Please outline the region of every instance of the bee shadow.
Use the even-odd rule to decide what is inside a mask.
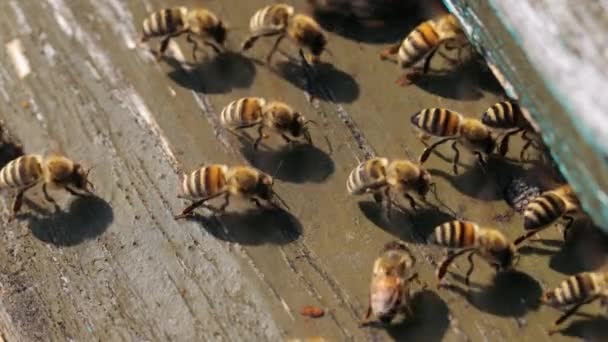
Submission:
[[[246,159],[255,167],[279,180],[295,183],[304,183],[309,182],[320,183],[325,181],[335,170],[334,162],[326,152],[313,145],[302,143],[296,143],[292,145],[286,144],[281,146],[275,150],[265,149],[262,145],[257,151],[253,149],[253,143],[251,138],[240,135],[237,137],[241,144],[241,152]]]
[[[4,123],[0,120],[0,168],[4,167],[7,164],[11,161],[24,154],[23,147],[21,143],[17,140],[8,134],[2,127]]]
[[[168,76],[175,82],[181,86],[201,93],[212,94],[226,93],[235,88],[247,88],[251,86],[257,72],[254,63],[249,59],[238,53],[229,51],[216,55],[197,64],[187,64],[193,68],[189,69],[185,68],[183,63],[170,56],[163,57],[164,61],[174,69],[168,72]]]
[[[412,299],[412,310],[415,315],[411,318],[406,320],[401,324],[386,327],[387,332],[395,341],[442,341],[450,323],[449,316],[449,309],[447,305],[439,295],[432,291],[428,290],[423,290],[415,293]]]
[[[60,246],[73,246],[88,240],[93,239],[102,234],[114,220],[114,216],[112,208],[106,201],[99,197],[92,195],[87,196],[79,196],[70,201],[68,208],[66,210],[60,209],[53,213],[41,207],[29,200],[25,200],[28,206],[32,208],[37,214],[29,213],[17,214],[17,218],[27,220],[33,235],[40,240]]]
[[[454,175],[452,171],[446,171],[439,169],[429,169],[428,171],[434,176],[442,178],[446,180],[458,191],[469,196],[480,200],[489,201],[501,200],[504,199],[504,184],[513,177],[523,177],[527,171],[521,164],[510,161],[506,159],[492,156],[488,156],[485,170],[475,161],[471,166],[463,168],[459,166],[459,175]],[[460,149],[462,154],[464,149]]]
[[[422,14],[410,1],[390,0],[377,1],[363,0],[333,0],[323,5],[309,5],[308,11],[325,30],[355,41],[380,44],[385,43],[395,43],[402,40],[415,26],[423,20]]]
[[[350,103],[354,101],[359,97],[360,89],[358,84],[352,76],[338,69],[330,63],[320,62],[315,65],[312,73],[309,73],[304,67],[294,60],[277,61],[273,67],[273,71],[281,77],[298,88],[308,92],[313,97],[321,100],[339,103]]]
[[[366,217],[368,219],[377,226],[397,238],[408,242],[425,244],[437,226],[448,221],[455,220],[454,216],[436,208],[424,207],[414,210],[408,209],[407,213],[397,208],[393,208],[390,221],[387,219],[381,204],[374,201],[360,201],[358,204],[360,209]],[[407,227],[410,229],[403,229]]]
[[[209,216],[205,216],[197,214],[188,219],[199,223],[211,234],[216,238],[229,242],[245,245],[260,245],[269,243],[279,245],[283,245],[297,240],[302,233],[302,227],[300,222],[295,217],[285,210],[279,209],[268,209],[250,208],[240,212],[227,212],[220,214]]]
[[[608,318],[602,317],[597,317],[590,319],[580,319],[575,321],[565,328],[560,330],[559,333],[563,335],[578,338],[587,341],[608,341]]]
[[[464,100],[476,100],[483,97],[482,89],[497,94],[504,94],[503,89],[492,73],[481,65],[479,60],[474,60],[451,71],[438,73],[430,72],[414,80],[413,84],[426,91],[446,98]]]
[[[446,285],[445,288],[462,296],[472,305],[479,310],[495,315],[505,317],[511,317],[522,318],[529,310],[536,310],[539,306],[542,293],[542,289],[539,283],[533,278],[524,272],[515,271],[501,272],[497,273],[494,277],[491,285],[487,286],[483,286],[471,282],[469,289],[454,284]],[[452,278],[464,286],[465,280],[463,276],[459,274],[450,272]]]
[[[586,224],[580,221],[574,223],[569,232],[567,241],[563,243],[561,231],[556,238],[559,240],[553,240],[552,242],[561,246],[552,256],[549,261],[549,267],[554,270],[564,274],[571,275],[585,271],[595,270],[601,267],[605,261],[608,250],[608,238],[595,227],[591,224]],[[549,229],[558,229],[553,227]]]

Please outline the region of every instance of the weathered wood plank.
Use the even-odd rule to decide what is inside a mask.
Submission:
[[[608,41],[605,36],[608,31],[608,8],[605,1],[555,2],[538,0],[517,2],[496,0],[490,1],[444,0],[446,4],[466,23],[468,34],[484,54],[485,58],[499,70],[510,96],[517,98],[529,111],[532,119],[543,133],[542,138],[549,147],[563,174],[578,193],[586,210],[603,230],[608,232],[608,165],[606,159],[608,146],[605,142],[608,132],[604,123],[608,109],[608,102],[604,90],[608,80],[606,72],[608,57]]]
[[[415,157],[423,148],[408,126],[408,116],[424,107],[445,106],[476,117],[500,97],[476,69],[456,77],[432,79],[405,89],[393,85],[395,66],[377,61],[381,44],[367,44],[330,35],[333,68],[325,64],[309,90],[303,68],[278,55],[273,69],[236,54],[215,58],[211,55],[197,67],[183,64],[189,45],[171,44],[172,59],[157,64],[145,51],[133,48],[139,23],[154,9],[164,6],[161,1],[84,1],[49,0],[0,4],[0,39],[5,42],[20,38],[32,72],[19,80],[5,51],[0,54],[0,116],[14,133],[23,139],[28,152],[61,150],[96,167],[92,175],[101,199],[83,201],[57,195],[67,212],[54,215],[33,192],[24,217],[8,225],[8,199],[3,198],[1,218],[6,227],[0,242],[0,273],[3,333],[11,340],[269,340],[320,335],[332,340],[403,340],[456,341],[479,340],[507,341],[523,336],[534,341],[550,340],[543,330],[556,313],[533,303],[545,284],[554,285],[564,274],[594,267],[593,263],[577,260],[578,250],[557,253],[557,257],[526,255],[517,267],[522,272],[499,278],[493,285],[493,271],[481,262],[472,280],[481,286],[466,294],[428,289],[414,299],[417,317],[413,323],[385,330],[358,328],[358,322],[367,304],[370,268],[382,244],[395,237],[408,241],[417,253],[422,280],[433,285],[434,265],[443,251],[425,245],[420,237],[451,216],[431,211],[398,216],[392,225],[381,219],[377,205],[346,196],[344,184],[349,171],[366,155],[403,156],[405,148]],[[248,211],[238,202],[226,216],[175,223],[171,216],[184,205],[175,198],[181,174],[205,162],[250,163],[273,174],[281,163],[276,189],[291,207],[290,213],[272,214]],[[278,139],[267,142],[271,149],[257,153],[217,126],[218,112],[231,100],[248,95],[282,99],[323,124],[313,135],[317,148],[289,150]],[[473,167],[459,176],[452,176],[449,163],[433,155],[426,166],[433,171],[440,198],[458,215],[500,228],[511,238],[521,234],[521,217],[502,224],[493,218],[508,209],[501,196],[505,176],[522,174],[526,168],[497,161],[486,175],[463,152],[463,162]],[[229,0],[206,4],[233,25],[229,44],[234,50],[245,35],[249,16],[266,2]],[[312,304],[327,308],[326,318],[308,321],[297,313],[302,306]],[[271,43],[262,40],[249,56],[262,59]],[[330,155],[322,136],[327,135],[334,150]],[[311,104],[308,90],[318,96]],[[292,2],[301,10],[305,1]],[[285,44],[287,54],[295,51]]]

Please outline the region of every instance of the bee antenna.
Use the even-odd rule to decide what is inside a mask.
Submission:
[[[278,173],[281,168],[283,164],[283,160],[282,159],[279,163],[279,164],[276,169],[272,176],[273,180],[274,180],[274,179]]]
[[[310,123],[314,124],[315,126],[319,126],[319,125],[316,121],[312,120],[307,120],[304,122],[304,126],[308,125]]]
[[[273,190],[272,193],[273,193],[273,197],[277,198],[282,205],[289,211],[291,210],[290,208],[284,200]]]

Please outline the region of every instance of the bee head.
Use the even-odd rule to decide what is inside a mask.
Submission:
[[[327,40],[327,39],[323,33],[319,32],[318,34],[314,35],[311,42],[310,49],[312,55],[312,61],[314,62],[318,62],[320,55],[326,50]]]
[[[88,179],[89,174],[92,168],[86,169],[80,164],[74,164],[74,168],[73,170],[71,183],[78,189],[90,193],[94,191],[94,187],[92,183]]]
[[[555,292],[555,290],[553,291],[548,291],[543,293],[540,299],[540,302],[548,305],[555,306],[559,305],[559,302]]]
[[[216,42],[223,46],[224,43],[226,39],[228,30],[226,25],[220,20],[217,25],[211,28],[209,32]]]
[[[491,134],[489,134],[487,138],[484,141],[485,151],[483,151],[487,154],[491,154],[493,152],[496,147],[496,142],[495,137]]]
[[[416,183],[416,190],[420,195],[424,197],[430,190],[431,188],[431,175],[427,170],[423,169],[422,168],[418,179]]]
[[[256,192],[257,195],[266,200],[270,200],[273,196],[273,192],[272,188],[274,181],[272,177],[269,175],[264,173],[262,174],[261,174],[258,180]]]
[[[500,271],[506,271],[511,270],[514,266],[515,261],[516,257],[516,249],[513,244],[509,244],[506,248],[498,248],[493,250],[492,253],[497,261],[497,269]]]

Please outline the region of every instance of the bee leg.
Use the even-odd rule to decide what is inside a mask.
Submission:
[[[193,210],[201,206],[204,206],[205,202],[219,196],[223,194],[225,194],[225,200],[227,204],[228,200],[229,194],[228,192],[225,193],[221,192],[216,194],[191,203],[190,205],[183,209],[181,213],[177,215],[174,216],[175,221],[176,220],[188,217],[192,215]],[[221,207],[218,211],[224,211],[225,207]],[[212,210],[211,207],[206,207]]]
[[[80,197],[85,196],[84,194],[80,193],[68,186],[64,186],[63,188],[72,195],[74,196],[78,196]]]
[[[478,162],[482,168],[485,174],[486,171],[487,173],[487,162],[486,162],[482,153],[478,151],[474,152],[478,160]]]
[[[197,41],[193,38],[191,33],[188,33],[186,36],[186,41],[192,45],[192,58],[195,62],[199,62],[198,61],[196,54],[196,53],[198,49],[198,45]]]
[[[571,228],[574,221],[575,220],[573,216],[567,215],[563,216],[563,217],[566,221],[563,232],[563,237],[564,241],[566,241],[569,235],[570,228]]]
[[[368,300],[368,306],[366,312],[366,313],[363,319],[360,323],[359,325],[362,326],[368,325],[371,321],[370,318],[372,313],[371,302],[371,294]]]
[[[281,134],[281,136],[285,141],[286,143],[290,144],[294,142],[294,141],[284,134]]]
[[[419,210],[417,204],[415,200],[411,195],[406,193],[404,196],[407,198],[410,204],[411,208],[415,211]]]
[[[272,48],[266,58],[266,64],[269,65],[270,65],[272,57],[278,48],[279,45],[282,40],[284,39],[285,35],[286,34],[281,34],[276,40]]]
[[[466,273],[465,279],[465,283],[468,288],[470,284],[470,277],[472,274],[474,269],[474,265],[473,258],[475,254],[475,252],[473,251],[467,256],[467,260],[469,264],[469,267]]]
[[[456,139],[453,137],[448,137],[450,138],[445,138],[440,140],[426,147],[423,151],[419,159],[419,163],[422,164],[427,160],[430,155],[431,152],[438,146],[448,141]]]
[[[166,50],[171,39],[180,35],[185,31],[181,31],[173,34],[169,35],[162,40],[160,45],[159,52],[155,54],[156,59],[159,60],[163,57]]]
[[[59,207],[57,203],[53,197],[49,195],[48,191],[47,190],[47,183],[42,184],[42,188],[45,200],[50,203],[54,205],[56,211],[59,210]]]
[[[42,189],[44,196],[45,200],[53,204],[57,204],[56,203],[55,199],[51,196],[49,194],[47,190],[47,183],[45,183],[42,185]]]
[[[451,146],[451,148],[455,151],[455,155],[453,161],[453,170],[455,175],[458,175],[458,169],[457,165],[459,160],[459,151],[457,147],[458,141],[454,141]]]
[[[253,197],[250,197],[249,200],[255,204],[257,208],[263,209],[265,208],[260,202],[257,198]]]
[[[399,50],[401,45],[401,41],[392,45],[387,48],[380,51],[379,56],[380,60],[384,60],[388,58],[389,56],[397,54]]]
[[[218,211],[222,213],[225,212],[226,209],[229,204],[230,193],[228,192],[227,191],[224,195],[224,201],[220,207],[219,206]]]
[[[248,50],[253,47],[254,43],[260,38],[265,37],[269,37],[277,35],[282,33],[281,29],[278,30],[273,28],[273,29],[268,30],[265,32],[263,32],[249,36],[242,44],[241,47],[241,52]]]
[[[20,210],[22,206],[24,193],[28,190],[30,189],[38,183],[34,183],[32,184],[27,186],[19,190],[19,191],[15,197],[12,207],[12,213],[10,217],[9,218],[9,222],[12,221]]]
[[[437,286],[440,287],[441,285],[441,281],[445,275],[450,264],[458,257],[469,252],[473,251],[475,249],[469,248],[455,252],[450,250],[446,256],[439,265],[437,269],[436,275],[437,281]]]
[[[521,136],[524,141],[526,141],[520,153],[520,160],[524,161],[524,154],[527,149],[532,146],[533,142],[533,138],[527,136],[528,131],[524,130]]]
[[[541,229],[533,230],[515,239],[513,243],[516,247],[524,241],[540,232],[540,231],[544,229],[545,228]]]
[[[261,125],[259,126],[258,127],[258,136],[255,141],[253,146],[255,151],[257,151],[261,140],[268,137],[263,131],[265,126]]]
[[[383,201],[383,193],[381,192],[374,192],[373,195],[374,201],[377,203],[382,203]]]
[[[418,79],[418,77],[422,75],[422,71],[420,69],[416,68],[410,68],[410,69],[403,73],[400,77],[395,80],[395,84],[402,87],[407,86],[411,84]]]
[[[203,44],[212,48],[216,54],[220,54],[222,51],[222,50],[219,46],[212,42],[204,39]]]
[[[423,74],[427,74],[430,70],[430,64],[432,59],[437,52],[438,51],[438,47],[436,47],[425,57],[424,64],[422,70],[422,72]]]
[[[501,140],[499,144],[499,151],[500,155],[504,157],[508,151],[510,138],[511,136],[521,132],[521,129],[517,129],[506,133]]]
[[[553,323],[552,327],[549,331],[549,335],[551,335],[559,331],[557,327],[564,321],[569,317],[575,313],[584,305],[589,304],[602,297],[600,296],[595,296],[583,302],[582,302],[575,305],[571,308],[568,310]]]

